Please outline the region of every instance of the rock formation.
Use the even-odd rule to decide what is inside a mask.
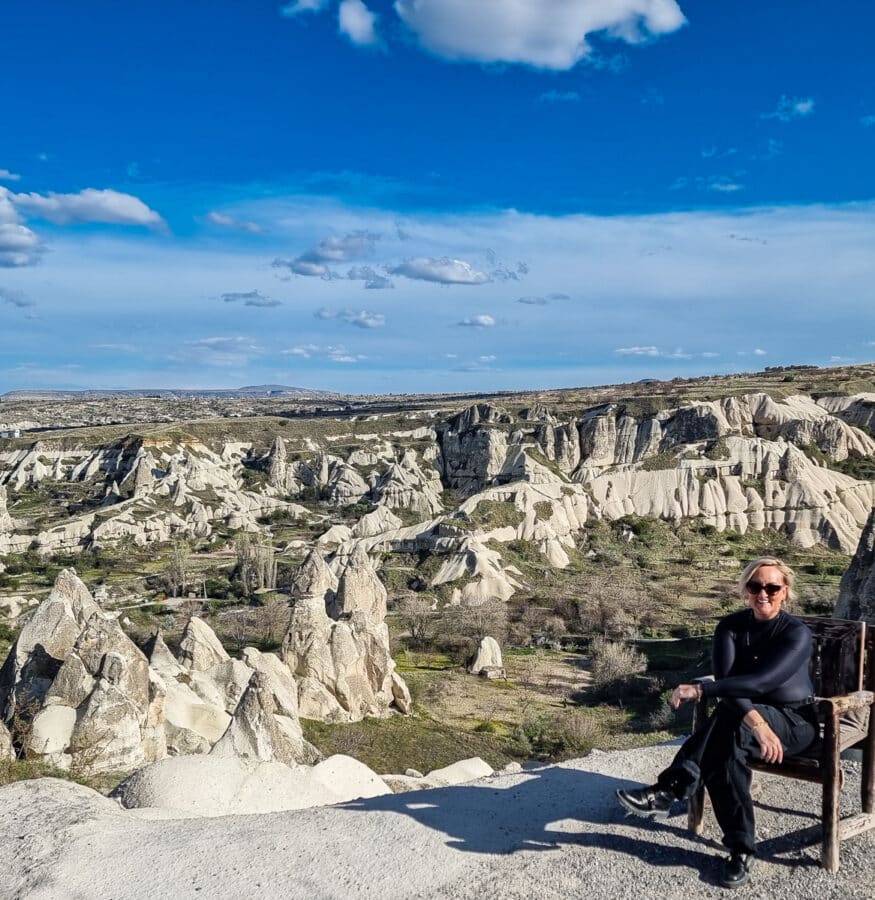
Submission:
[[[504,677],[504,671],[500,646],[495,639],[489,636],[484,636],[481,641],[475,656],[468,669],[469,673],[481,675],[488,678]]]
[[[875,508],[873,508],[862,534],[859,544],[849,567],[842,579],[839,594],[834,613],[836,617],[865,620],[870,626],[875,626]]]
[[[301,716],[331,722],[357,721],[367,716],[386,716],[392,704],[402,712],[409,712],[411,706],[409,693],[394,671],[395,665],[389,652],[388,633],[385,623],[372,621],[362,609],[355,609],[347,619],[335,621],[328,616],[322,598],[310,597],[300,600],[293,611],[290,629],[283,646],[283,659],[298,681],[299,712]]]

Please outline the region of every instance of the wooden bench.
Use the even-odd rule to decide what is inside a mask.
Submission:
[[[865,622],[825,618],[799,616],[812,632],[813,642],[811,665],[821,737],[803,754],[785,758],[781,764],[751,763],[751,768],[772,774],[822,783],[822,822],[823,836],[821,865],[830,872],[838,871],[840,841],[875,827],[875,716],[869,715],[875,699],[875,627],[867,629]],[[862,749],[861,813],[840,819],[839,800],[842,783],[841,753],[850,748]],[[688,827],[696,834],[702,834],[705,789],[701,786],[689,802]],[[702,698],[696,705],[693,720],[693,731],[704,725],[708,715],[708,699]]]

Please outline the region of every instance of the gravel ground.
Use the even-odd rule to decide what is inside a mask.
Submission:
[[[570,898],[705,898],[727,896],[716,880],[724,854],[709,814],[702,839],[687,834],[684,809],[661,824],[625,815],[612,796],[616,787],[650,781],[674,754],[670,745],[613,753],[595,753],[584,759],[486,779],[469,785],[369,799],[332,807],[274,814],[203,819],[149,819],[127,812],[88,789],[47,778],[0,788],[0,899],[109,900],[170,895],[184,898],[399,898]],[[841,848],[841,872],[831,876],[819,867],[819,786],[757,774],[755,783],[759,857],[751,883],[734,892],[736,897],[807,898],[870,898],[875,896],[875,830],[849,840]],[[859,768],[849,763],[844,794],[848,813],[859,809]]]

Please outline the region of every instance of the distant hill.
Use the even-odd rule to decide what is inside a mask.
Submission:
[[[336,398],[342,395],[329,391],[281,385],[257,385],[225,389],[195,389],[175,388],[153,389],[25,390],[11,391],[0,395],[0,402],[48,400],[89,400],[123,398],[193,399],[200,398],[269,398],[322,399]]]

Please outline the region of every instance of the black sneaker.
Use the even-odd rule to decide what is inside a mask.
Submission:
[[[673,793],[660,789],[657,785],[636,789],[616,789],[616,796],[623,807],[630,812],[645,817],[657,819],[663,819],[667,818],[675,798]]]
[[[731,855],[724,863],[719,882],[722,887],[735,888],[744,884],[750,880],[751,874],[755,859],[754,854],[737,851],[732,851]]]

